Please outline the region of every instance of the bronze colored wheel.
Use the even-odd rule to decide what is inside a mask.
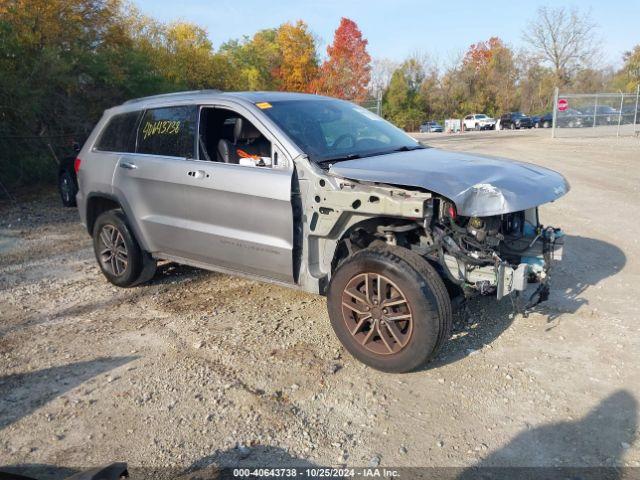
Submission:
[[[448,336],[451,323],[451,304],[444,284],[434,268],[420,256],[404,248],[382,245],[362,250],[347,258],[334,272],[328,291],[328,310],[333,329],[345,347],[355,358],[372,367],[387,372],[407,372],[422,366],[435,355],[439,347]]]
[[[384,355],[395,354],[405,347],[411,338],[413,323],[411,309],[404,294],[398,286],[388,278],[379,273],[360,273],[353,277],[343,290],[342,299],[342,314],[346,327],[357,342],[361,344],[364,348],[376,354]]]

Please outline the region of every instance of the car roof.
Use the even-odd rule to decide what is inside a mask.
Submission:
[[[332,98],[313,94],[298,93],[292,92],[266,91],[256,91],[226,92],[218,90],[197,90],[193,91],[175,92],[144,97],[128,100],[121,105],[130,105],[145,106],[151,104],[168,104],[176,102],[184,103],[189,101],[200,102],[214,101],[218,99],[231,99],[244,100],[251,103],[283,101],[288,100],[321,99],[328,100]]]

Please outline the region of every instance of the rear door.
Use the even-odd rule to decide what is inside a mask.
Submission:
[[[191,105],[148,109],[144,112],[138,128],[135,152],[121,155],[113,177],[114,192],[125,201],[130,220],[138,231],[147,250],[154,253],[162,253],[172,255],[183,255],[181,237],[186,227],[183,219],[185,211],[185,198],[184,181],[187,169],[186,158],[194,156],[197,121],[197,106]]]
[[[252,112],[240,106],[233,107],[216,107],[251,122],[271,144],[271,166],[252,166],[194,159],[186,160],[187,167],[183,174],[186,187],[186,204],[185,220],[187,226],[181,241],[190,260],[233,271],[242,272],[288,283],[294,282],[293,269],[293,213],[291,199],[292,162],[285,156],[285,150]],[[200,135],[207,134],[201,125]]]

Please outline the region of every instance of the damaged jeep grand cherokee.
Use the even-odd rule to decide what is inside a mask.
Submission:
[[[521,310],[547,299],[549,271],[554,260],[560,260],[563,237],[561,230],[540,224],[537,207],[563,196],[570,187],[559,173],[530,164],[427,148],[376,115],[349,102],[319,96],[287,93],[195,91],[136,99],[106,111],[75,161],[79,185],[77,199],[81,219],[93,238],[96,259],[108,281],[126,288],[150,280],[160,259],[277,283],[327,296],[329,319],[338,338],[355,358],[377,369],[390,372],[409,372],[429,362],[450,334],[453,296],[476,294],[511,297]]]

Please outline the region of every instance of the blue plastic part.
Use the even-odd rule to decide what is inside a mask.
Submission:
[[[534,257],[526,256],[528,257],[523,256],[521,259],[521,263],[524,263],[530,266],[531,270],[537,273],[543,271],[545,266],[545,262],[543,258],[539,257]]]
[[[525,237],[535,237],[536,233],[536,229],[530,223],[526,222],[525,221],[523,228],[523,233]]]

